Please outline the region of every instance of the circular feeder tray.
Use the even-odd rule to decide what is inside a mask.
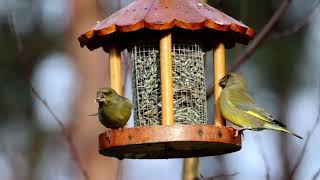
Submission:
[[[229,127],[209,125],[180,125],[164,126],[158,125],[160,126],[148,126],[113,130],[109,132],[110,138],[108,138],[106,132],[99,135],[99,153],[106,156],[115,157],[119,159],[129,158],[130,159],[157,159],[180,158],[211,156],[229,153],[237,151],[241,149],[241,136],[234,137],[235,133],[235,129]]]

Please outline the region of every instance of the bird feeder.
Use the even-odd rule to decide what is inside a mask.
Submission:
[[[225,75],[225,48],[232,48],[236,42],[246,44],[252,39],[255,34],[253,30],[242,23],[206,4],[201,3],[196,0],[137,0],[97,24],[90,30],[79,37],[81,47],[86,46],[91,50],[101,47],[109,54],[111,87],[121,95],[122,91],[120,53],[125,49],[129,51],[132,70],[133,98],[134,127],[112,130],[108,139],[106,134],[102,133],[99,138],[99,151],[102,155],[114,157],[121,159],[125,158],[140,159],[156,159],[179,158],[210,156],[230,153],[241,149],[241,136],[235,137],[235,130],[230,127],[226,127],[216,104],[221,89],[218,85],[219,79]],[[214,59],[214,85],[215,117],[213,125],[208,124],[204,65],[204,53],[213,49]]]

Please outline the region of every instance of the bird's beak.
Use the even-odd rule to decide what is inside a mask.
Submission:
[[[226,86],[226,76],[223,77],[223,78],[219,80],[219,86],[223,88]]]
[[[101,102],[104,102],[105,101],[105,97],[102,93],[98,92],[97,95],[96,99],[94,100],[99,103]]]
[[[105,102],[105,98],[104,97],[100,97],[100,96],[96,98],[95,101],[96,102],[100,103],[101,102]]]
[[[101,92],[97,92],[97,95],[95,101],[96,102],[98,103],[103,102],[105,101],[105,97],[104,96]]]

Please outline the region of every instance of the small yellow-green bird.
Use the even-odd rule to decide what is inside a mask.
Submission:
[[[116,129],[121,128],[126,125],[130,117],[131,113],[132,105],[130,101],[125,97],[121,96],[118,95],[114,89],[110,88],[103,87],[98,90],[96,100],[99,104],[98,112],[99,120],[107,129]]]
[[[257,131],[267,129],[279,131],[283,132],[288,133],[302,139],[302,137],[288,130],[285,125],[272,117],[269,113],[265,112],[262,108],[257,105],[253,99],[249,96],[246,82],[244,78],[240,74],[234,73],[229,73],[219,81],[219,84],[223,89],[219,97],[218,101],[221,113],[224,118],[233,124],[238,126],[242,128],[237,130],[236,135],[237,137],[238,131],[242,132],[244,130],[255,130]]]

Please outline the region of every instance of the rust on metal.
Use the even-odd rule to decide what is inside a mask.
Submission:
[[[117,32],[122,33],[135,32],[142,29],[146,29],[160,31],[175,28],[179,28],[187,30],[191,30],[210,29],[214,32],[218,31],[223,32],[232,32],[238,34],[247,41],[248,41],[254,37],[255,33],[253,29],[238,21],[218,10],[206,4],[201,3],[197,0],[137,0],[98,23],[90,30],[79,37],[81,47],[86,46],[91,50],[100,47],[103,37],[109,36]]]
[[[100,154],[107,156],[115,157],[119,159],[127,158],[134,159],[154,159],[177,158],[197,157],[219,155],[234,152],[241,149],[241,136],[234,137],[235,132],[234,128],[221,126],[219,127],[212,125],[180,125],[164,126],[158,125],[160,126],[154,126],[118,129],[110,131],[110,140],[105,133],[100,134],[99,139],[99,150]]]

